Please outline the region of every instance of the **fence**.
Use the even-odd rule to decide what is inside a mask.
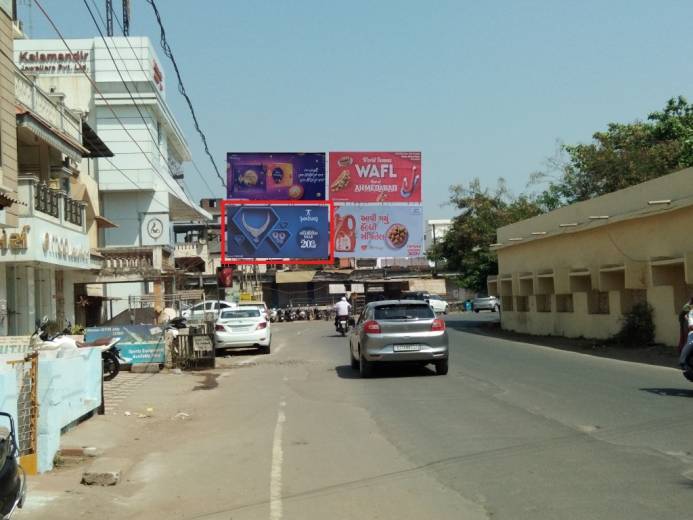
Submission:
[[[36,462],[38,427],[38,353],[31,353],[22,360],[8,361],[8,364],[14,367],[16,372],[17,392],[17,437],[20,456],[33,461],[28,464],[35,468]],[[35,473],[35,471],[28,470],[29,473]]]
[[[173,367],[189,370],[209,368],[215,368],[215,352],[212,334],[195,332],[191,334],[180,334],[171,340],[171,362]]]

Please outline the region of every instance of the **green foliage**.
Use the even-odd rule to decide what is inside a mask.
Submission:
[[[615,342],[626,346],[638,347],[653,344],[655,336],[654,309],[648,302],[639,302],[627,313],[624,316],[621,330],[617,333],[613,339]]]
[[[459,271],[461,275],[459,282],[461,286],[481,292],[486,291],[486,277],[497,272],[497,256],[490,249],[490,245],[496,242],[496,229],[505,225],[540,214],[543,210],[540,204],[532,198],[526,195],[514,197],[509,193],[502,178],[498,183],[497,188],[493,191],[481,187],[480,179],[474,179],[466,186],[457,184],[451,187],[450,201],[460,212],[442,241],[438,242],[428,255],[430,259],[445,259],[448,269]]]
[[[693,165],[693,107],[683,96],[669,100],[662,111],[651,113],[645,122],[638,121],[628,124],[610,123],[606,131],[596,132],[593,136],[593,142],[588,144],[562,145],[561,150],[568,158],[561,163],[553,164],[559,175],[549,182],[547,189],[538,197],[547,207],[573,203],[622,189]]]

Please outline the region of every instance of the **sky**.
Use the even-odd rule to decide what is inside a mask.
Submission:
[[[170,44],[217,165],[224,175],[226,152],[281,151],[421,151],[425,218],[454,217],[456,209],[448,204],[449,186],[480,178],[483,185],[493,187],[501,176],[515,194],[526,190],[531,173],[546,170],[546,160],[555,154],[557,143],[587,142],[610,122],[631,122],[663,107],[668,97],[683,95],[693,99],[693,40],[690,36],[693,3],[689,1],[613,0],[503,0],[491,3],[460,0],[351,0],[347,2],[316,0],[157,0]],[[184,130],[196,162],[215,193],[210,193],[191,166],[186,167],[186,179],[195,199],[226,195],[205,154],[183,99],[176,90],[171,67],[159,45],[159,33],[151,6],[144,0],[132,0],[131,36],[150,36],[165,67],[168,102]],[[39,0],[66,37],[92,37],[98,34],[82,0]],[[19,16],[31,38],[52,38],[56,36],[37,7],[29,8],[30,0],[19,0]],[[104,11],[105,0],[87,0]],[[121,0],[112,0],[120,17]]]

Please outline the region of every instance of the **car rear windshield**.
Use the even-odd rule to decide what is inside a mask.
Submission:
[[[221,312],[221,318],[224,319],[254,318],[260,316],[260,312],[258,309],[246,308],[247,309],[226,310]]]
[[[433,310],[427,305],[412,305],[393,304],[375,307],[374,312],[374,316],[376,320],[401,319],[431,319],[435,317]]]

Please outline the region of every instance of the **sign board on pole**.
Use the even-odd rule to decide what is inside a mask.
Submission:
[[[330,202],[299,203],[282,201],[246,201],[224,200],[222,204],[222,263],[249,264],[333,264],[332,229],[332,206]]]
[[[364,258],[385,257],[415,257],[423,255],[423,213],[421,205],[355,206],[346,205],[335,207],[335,256],[340,257]]]
[[[421,203],[421,152],[331,152],[329,156],[330,172],[330,199],[337,202],[360,203],[364,202],[385,203]]]
[[[325,153],[227,153],[227,198],[232,199],[269,200],[326,200],[326,158]]]

